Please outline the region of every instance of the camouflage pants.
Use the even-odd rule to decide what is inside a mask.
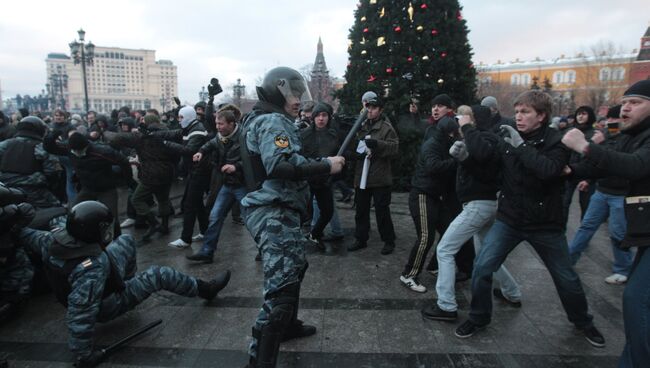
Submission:
[[[262,259],[264,278],[263,292],[265,301],[256,319],[255,328],[260,329],[268,323],[268,313],[272,308],[271,301],[268,296],[289,285],[301,282],[307,265],[305,254],[306,239],[301,232],[300,212],[285,208],[263,206],[265,207],[245,208],[246,224],[261,253]],[[257,340],[253,337],[248,353],[254,356],[256,351]]]
[[[14,256],[13,256],[8,259],[6,264],[0,265],[0,291],[3,296],[10,298],[25,298],[29,293],[34,272],[33,267],[27,255],[22,247],[16,249]]]
[[[29,186],[25,186],[15,185],[13,188],[21,189],[26,193],[27,197],[27,202],[31,204],[37,208],[41,208],[60,207],[61,203],[53,193],[47,188]]]
[[[197,282],[195,278],[181,273],[170,267],[162,266],[151,266],[145,271],[136,274],[136,253],[135,242],[131,237],[129,242],[114,242],[106,249],[106,253],[116,267],[119,274],[125,282],[125,290],[115,293],[103,299],[98,316],[99,322],[106,322],[115,318],[134,308],[153,293],[162,290],[166,290],[184,296],[193,297],[198,295]]]

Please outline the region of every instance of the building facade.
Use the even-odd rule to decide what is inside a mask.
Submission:
[[[154,108],[163,111],[171,109],[173,104],[173,96],[178,96],[178,80],[177,67],[170,60],[155,60],[155,50],[113,48],[96,46],[93,63],[86,66],[89,105],[90,109],[102,113],[108,113],[123,106],[128,106],[134,109],[143,109]],[[75,65],[69,55],[58,53],[49,53],[46,62],[48,92],[53,108],[65,108],[66,110],[79,112],[84,110],[84,85],[81,64]]]
[[[587,105],[598,107],[615,104],[628,86],[639,80],[650,78],[650,26],[642,38],[640,51],[634,50],[628,54],[615,53],[608,50],[601,50],[590,55],[578,54],[572,57],[561,56],[552,60],[544,60],[537,58],[531,61],[519,61],[503,62],[499,61],[495,64],[477,64],[478,78],[478,96],[501,94],[503,99],[529,88],[536,82],[540,89],[545,87],[552,92],[555,101],[559,106],[556,112],[561,115],[578,106]]]

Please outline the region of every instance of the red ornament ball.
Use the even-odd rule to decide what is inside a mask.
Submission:
[[[413,60],[413,58],[412,57],[408,57],[407,60],[408,62],[412,62]]]
[[[397,32],[401,32],[401,28],[402,27],[398,26],[394,28],[394,31]]]
[[[368,82],[374,82],[377,78],[373,75],[371,74],[367,81]]]
[[[393,69],[389,67],[389,68],[386,69],[387,74],[388,73],[392,73],[393,71]]]
[[[428,8],[427,4],[424,4],[424,3],[419,7],[422,9],[427,9]]]
[[[432,35],[436,35],[438,34],[438,30],[437,29],[433,29],[431,32]]]
[[[444,58],[448,55],[447,54],[446,52],[442,52],[441,55],[442,58]]]
[[[368,33],[369,31],[369,29],[368,28],[364,28],[363,31],[363,33]]]

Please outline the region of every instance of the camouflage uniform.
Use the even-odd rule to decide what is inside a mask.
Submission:
[[[42,164],[42,171],[37,171],[28,175],[6,172],[0,172],[0,181],[4,182],[8,187],[18,188],[24,191],[27,195],[27,202],[31,204],[35,207],[43,208],[60,206],[60,202],[49,189],[48,177],[55,177],[63,170],[57,157],[46,152],[41,142],[34,147],[34,158]],[[16,136],[14,138],[0,142],[0,162],[10,143],[15,140],[22,141],[27,143],[35,139],[30,137]]]
[[[94,322],[107,322],[132,309],[152,294],[160,290],[167,290],[180,295],[191,297],[198,296],[197,280],[168,267],[160,266],[151,266],[146,271],[136,274],[136,254],[135,241],[131,235],[122,235],[107,246],[105,251],[96,257],[92,256],[77,264],[68,277],[71,291],[67,298],[67,308],[66,321],[69,333],[68,345],[72,352],[82,357],[88,356],[92,353]],[[33,252],[40,255],[44,263],[48,263],[58,267],[63,267],[64,261],[49,255],[49,249],[55,241],[53,233],[29,229],[23,229],[20,234],[20,241]],[[111,263],[124,284],[124,288],[108,295],[104,293],[111,270]]]
[[[20,247],[14,251],[12,256],[8,257],[5,261],[0,261],[0,293],[3,300],[11,302],[19,302],[25,299],[28,295],[31,289],[31,282],[34,274],[32,265],[24,249]],[[5,241],[2,237],[0,241]]]
[[[255,240],[262,256],[264,276],[264,303],[258,315],[254,329],[260,330],[269,323],[269,312],[273,309],[274,305],[282,296],[283,289],[298,288],[294,295],[299,295],[299,288],[308,264],[305,257],[305,247],[307,240],[301,232],[301,218],[306,217],[309,188],[305,180],[266,179],[261,188],[246,195],[241,203],[245,210],[247,227]],[[272,113],[250,118],[245,139],[248,150],[252,153],[261,155],[262,163],[267,174],[272,173],[278,164],[285,161],[295,166],[299,166],[312,161],[300,155],[301,146],[298,130],[286,116],[279,113]],[[257,337],[254,335],[248,353],[256,357]],[[297,314],[297,299],[294,312]]]

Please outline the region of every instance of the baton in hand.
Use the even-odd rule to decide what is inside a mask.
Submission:
[[[347,149],[352,140],[354,139],[362,124],[366,119],[367,115],[367,111],[368,110],[364,109],[351,128],[344,141],[337,153],[337,156],[342,156]]]

